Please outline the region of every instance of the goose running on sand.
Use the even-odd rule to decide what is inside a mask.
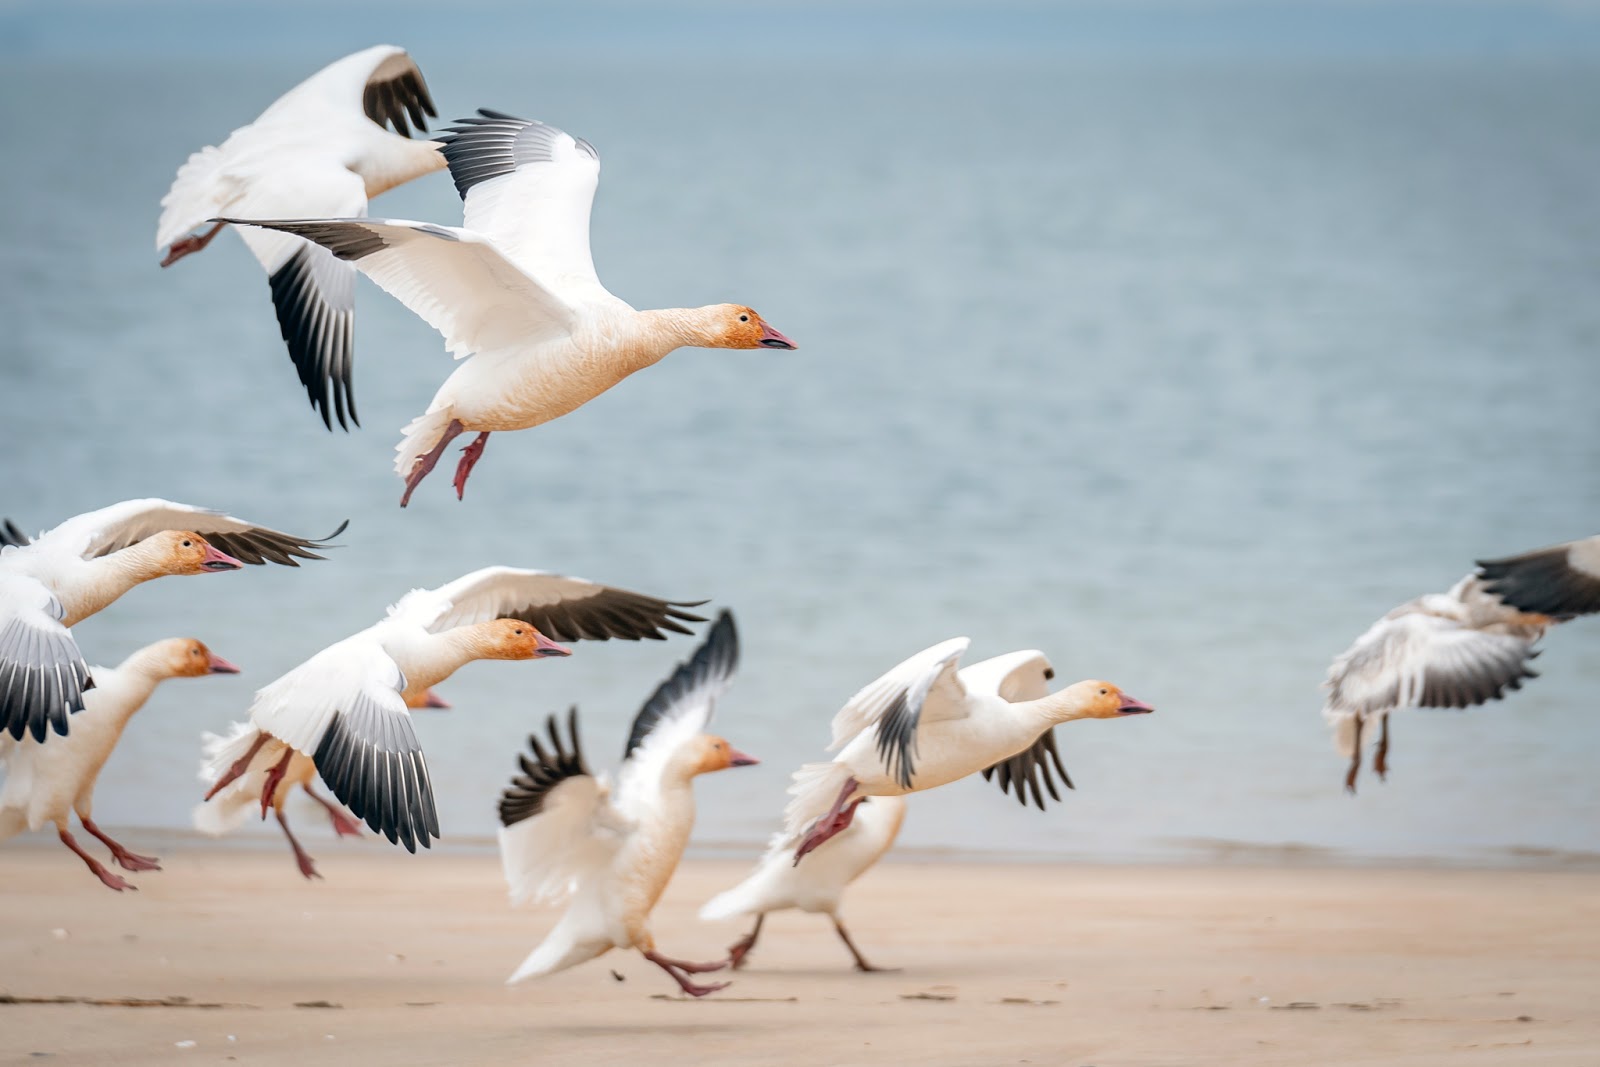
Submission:
[[[520,757],[521,772],[501,796],[499,846],[512,901],[569,902],[558,922],[508,979],[509,984],[571,968],[614,949],[635,949],[668,973],[685,993],[698,998],[725,987],[726,983],[699,985],[690,976],[728,967],[728,960],[697,964],[659,954],[648,924],[649,914],[676,870],[696,818],[692,780],[699,775],[758,762],[704,731],[737,666],[737,635],[731,614],[724,610],[710,630],[704,644],[659,687],[634,718],[615,788],[588,769],[579,745],[576,707],[569,713],[566,739],[554,715],[548,720],[548,747],[535,735],[528,738],[533,755]]]
[[[318,772],[313,759],[295,751],[290,758],[268,802],[291,850],[301,875],[309,880],[321,878],[311,857],[294,834],[284,811],[296,786],[325,810],[336,837],[361,837],[360,824],[346,810],[317,791],[312,784]],[[192,821],[196,830],[217,838],[238,827],[264,799],[266,777],[271,770],[266,761],[258,761],[224,790],[193,808]],[[247,735],[246,745],[254,741],[254,728],[245,723],[234,723],[228,736],[203,733],[200,781],[208,787],[216,785],[219,755],[235,746]],[[432,689],[420,692],[408,689],[402,696],[408,708],[443,709],[451,706]]]
[[[664,631],[690,633],[682,623],[704,621],[684,610],[699,603],[666,601],[580,579],[539,571],[489,566],[433,590],[413,590],[392,607],[384,620],[327,648],[256,693],[248,724],[211,753],[207,801],[236,806],[241,792],[260,804],[263,819],[298,757],[308,758],[333,795],[374,831],[413,852],[440,835],[426,764],[407,709],[425,700],[426,692],[469,662],[482,659],[522,660],[571,654],[554,640],[664,639]],[[308,860],[296,844],[297,861],[308,878]]]
[[[435,142],[412,139],[411,124],[426,132],[426,118],[437,114],[420,70],[403,48],[381,44],[335,61],[282,96],[253,122],[234,131],[219,147],[205,147],[188,158],[163,201],[155,245],[166,252],[163,268],[205,248],[222,227],[213,217],[269,218],[311,215],[365,216],[369,200],[384,191],[446,166]],[[307,396],[330,430],[335,416],[343,428],[358,422],[352,389],[353,355],[354,270],[314,244],[286,234],[260,230],[240,230],[245,243],[267,272],[280,330]]]
[[[42,742],[48,729],[64,735],[69,731],[69,715],[83,707],[83,692],[93,684],[70,627],[105,608],[139,583],[167,575],[195,575],[267,563],[298,567],[298,559],[323,559],[313,551],[344,530],[345,523],[322,540],[304,539],[201,508],[154,498],[128,501],[74,517],[30,540],[8,520],[0,537],[0,730],[17,739],[27,732]]]
[[[1600,611],[1600,537],[1485,563],[1444,593],[1427,594],[1397,607],[1377,621],[1331,664],[1324,684],[1328,691],[1322,714],[1333,728],[1337,750],[1350,760],[1344,787],[1354,793],[1369,724],[1376,719],[1380,728],[1372,765],[1381,781],[1388,771],[1389,715],[1400,708],[1469,708],[1502,698],[1538,674],[1527,665],[1540,654],[1534,646],[1550,627],[1576,615]]]
[[[1106,681],[1084,680],[1052,694],[1045,685],[1054,673],[1042,652],[1018,652],[957,670],[970,639],[952,638],[911,657],[857,693],[833,719],[831,751],[839,752],[832,762],[807,764],[794,773],[786,815],[786,844],[795,846],[794,864],[850,825],[858,805],[867,796],[894,796],[929,789],[979,772],[1025,802],[1030,791],[1039,807],[1044,807],[1037,776],[1041,773],[1050,795],[1059,799],[1050,776],[1052,767],[1065,779],[1051,732],[1057,724],[1087,718],[1106,719],[1148,713],[1154,710]]]
[[[162,680],[238,672],[238,668],[212,653],[201,641],[190,639],[168,639],[136,651],[115,668],[92,667],[93,689],[84,695],[84,708],[75,717],[71,735],[42,743],[29,736],[17,739],[0,734],[0,764],[7,772],[0,793],[0,840],[54,822],[60,841],[83,860],[100,881],[113,890],[136,888],[87,853],[68,829],[70,814],[75,811],[84,829],[107,845],[116,863],[130,871],[160,870],[157,859],[131,852],[100,829],[92,819],[92,799],[97,778],[132,716],[145,704]]]
[[[700,911],[701,919],[718,920],[753,915],[756,921],[750,932],[729,948],[733,968],[741,967],[760,936],[767,913],[789,909],[829,915],[837,934],[853,957],[855,968],[866,973],[886,970],[869,964],[852,940],[839,915],[840,898],[847,887],[867,871],[893,846],[903,822],[906,802],[899,796],[865,797],[848,827],[817,848],[804,865],[795,866],[794,845],[780,833],[748,879],[710,900]]]
[[[459,498],[491,432],[530,428],[567,414],[680,347],[794,349],[796,345],[745,305],[721,304],[697,308],[637,311],[605,289],[597,277],[590,250],[589,218],[600,169],[594,146],[543,123],[485,110],[441,134],[442,150],[465,206],[463,229],[392,219],[222,220],[252,224],[315,241],[366,274],[442,334],[449,352],[467,360],[445,381],[424,414],[406,426],[394,468],[406,484],[402,507],[457,435],[477,433],[459,461],[454,483]]]

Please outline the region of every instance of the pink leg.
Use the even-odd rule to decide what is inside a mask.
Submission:
[[[233,763],[225,774],[212,786],[203,799],[209,801],[219,792],[246,772],[251,762],[268,739],[269,734],[261,733],[246,753]]]
[[[308,880],[321,877],[315,868],[311,857],[304,850],[290,829],[281,811],[275,811],[276,817],[294,853],[300,873]]]
[[[288,765],[295,751],[286,747],[283,756],[268,772],[265,780],[261,797],[261,818],[265,819],[277,789],[287,771]]]
[[[225,224],[219,222],[203,235],[189,235],[175,242],[169,247],[167,255],[159,265],[164,268],[168,267],[188,255],[203,250],[221,230]]]
[[[797,850],[794,862],[796,867],[803,857],[849,826],[853,820],[854,812],[861,802],[860,798],[846,806],[846,801],[858,786],[858,782],[852,777],[847,779],[833,805],[827,813],[815,823]]]
[[[730,947],[730,963],[732,969],[739,969],[743,965],[745,958],[754,948],[764,923],[765,913],[761,913],[757,917],[756,924],[749,934],[739,940]]]
[[[406,480],[406,486],[401,503],[402,508],[406,507],[417,485],[432,471],[448,445],[466,429],[460,421],[452,419],[441,438],[429,452],[418,458]]]
[[[694,983],[683,972],[691,966],[706,968],[708,965],[686,965],[658,954],[652,951],[643,952],[645,958],[655,963],[668,973],[686,994],[695,997],[702,997],[727,987],[730,983],[724,982],[703,986]],[[724,962],[708,969],[717,969],[727,964]]]
[[[63,827],[58,827],[58,835],[61,841],[83,860],[104,885],[114,890],[120,891],[128,889],[137,890],[137,888],[109,870],[85,852],[68,830]]]
[[[874,967],[868,963],[853,942],[841,921],[835,916],[831,916],[832,920],[837,933],[853,956],[856,969],[863,972],[891,972],[897,969]]]
[[[161,870],[157,858],[133,853],[101,831],[92,819],[79,813],[79,819],[84,828],[108,847],[117,863],[125,869],[132,871]]]
[[[313,791],[310,785],[306,784],[303,788],[308,795],[320,804],[327,810],[335,832],[337,836],[352,836],[358,838],[362,836],[359,824],[350,819],[338,806]]]
[[[481,432],[474,441],[463,449],[463,456],[459,463],[456,475],[453,483],[457,491],[459,500],[464,498],[464,489],[469,475],[483,453],[490,432]]]

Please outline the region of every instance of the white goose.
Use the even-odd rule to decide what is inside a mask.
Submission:
[[[570,712],[565,743],[554,716],[548,720],[549,749],[530,736],[533,758],[520,757],[521,771],[501,797],[499,846],[513,903],[570,899],[559,921],[509,978],[508,984],[570,968],[614,949],[636,949],[668,973],[685,993],[699,998],[726,984],[698,985],[688,976],[727,967],[729,960],[700,965],[657,953],[647,919],[681,859],[695,820],[693,780],[697,775],[758,762],[704,731],[737,666],[737,636],[731,614],[724,611],[712,627],[704,644],[646,702],[633,722],[615,791],[586,767],[579,744],[575,708]]]
[[[132,500],[76,516],[30,540],[8,520],[0,531],[0,731],[20,739],[25,731],[41,742],[49,728],[64,736],[69,730],[68,716],[82,707],[83,691],[92,684],[87,667],[69,628],[103,609],[138,584],[161,576],[202,574],[269,562],[298,567],[297,559],[323,559],[311,550],[344,530],[344,524],[321,541],[299,538],[205,509],[155,498]]]
[[[869,964],[851,938],[839,915],[840,899],[845,889],[874,865],[893,846],[903,822],[906,802],[900,796],[881,796],[864,799],[849,826],[817,849],[804,865],[795,866],[794,844],[779,833],[753,873],[745,881],[713,898],[700,910],[701,919],[717,920],[754,915],[755,926],[729,949],[733,968],[741,966],[758,941],[767,913],[789,909],[829,915],[837,934],[852,955],[856,969],[867,973],[886,970]]]
[[[963,637],[947,640],[909,658],[852,697],[833,719],[831,750],[840,750],[832,762],[803,765],[794,775],[786,815],[788,845],[796,843],[794,863],[850,825],[859,802],[867,796],[895,796],[932,788],[972,774],[999,775],[999,784],[1025,802],[1030,788],[1041,809],[1044,805],[1035,774],[1042,768],[1047,789],[1057,795],[1049,776],[1052,762],[1065,778],[1051,731],[1059,723],[1090,718],[1118,718],[1154,710],[1108,682],[1088,680],[1049,694],[1044,683],[1054,674],[1042,652],[1017,652],[975,665],[968,674],[956,668],[970,641]]]
[[[19,740],[0,735],[0,764],[7,773],[0,791],[0,840],[54,822],[61,842],[78,855],[107,887],[118,891],[135,887],[107,869],[81,847],[68,828],[71,813],[75,811],[84,829],[107,845],[115,861],[129,871],[160,870],[157,859],[131,852],[100,829],[92,819],[92,799],[97,778],[132,716],[144,705],[160,682],[172,678],[239,672],[238,668],[212,653],[202,642],[190,639],[171,639],[143,647],[114,668],[92,667],[93,689],[84,696],[84,708],[75,718],[71,735],[45,744],[28,737]]]
[[[409,123],[426,132],[426,117],[437,114],[420,71],[404,49],[382,44],[333,62],[278,99],[253,122],[234,131],[219,148],[208,146],[188,157],[163,201],[155,245],[166,252],[163,268],[206,247],[222,227],[216,222],[202,234],[193,233],[221,214],[258,218],[309,215],[365,216],[369,200],[388,189],[445,167],[436,142],[412,140]],[[240,234],[267,273],[282,335],[311,403],[330,429],[335,415],[343,428],[358,422],[352,389],[354,270],[314,245],[285,234],[250,229]]]
[[[1446,593],[1425,595],[1400,605],[1377,621],[1331,664],[1324,686],[1329,690],[1322,714],[1334,729],[1336,749],[1349,759],[1345,788],[1354,793],[1369,721],[1377,719],[1380,729],[1372,767],[1381,780],[1387,776],[1390,713],[1403,708],[1467,708],[1498,700],[1538,674],[1527,666],[1540,653],[1533,647],[1550,627],[1577,615],[1600,611],[1600,537],[1500,560],[1480,562],[1478,572],[1462,578]]]
[[[244,796],[259,803],[263,819],[284,782],[308,781],[313,767],[336,797],[373,830],[413,852],[440,834],[425,761],[407,707],[420,706],[429,690],[469,662],[482,659],[521,660],[571,654],[547,634],[567,640],[664,639],[663,630],[688,633],[682,622],[704,621],[683,610],[696,604],[666,601],[580,579],[538,571],[489,566],[432,590],[413,590],[392,607],[384,620],[327,648],[257,692],[250,709],[250,723],[209,752],[212,787],[205,800],[232,810]],[[309,859],[289,834],[303,875],[313,877]],[[197,815],[197,822],[227,822],[225,815]]]
[[[454,482],[459,498],[490,432],[530,428],[567,414],[680,347],[793,349],[797,347],[747,306],[722,304],[690,309],[637,311],[605,289],[596,275],[589,244],[589,217],[599,173],[598,154],[588,142],[541,123],[483,110],[438,138],[465,206],[464,229],[391,219],[254,220],[227,218],[310,239],[350,262],[440,332],[456,358],[471,357],[439,388],[426,413],[406,426],[394,467],[406,483],[402,507],[454,438],[469,430],[478,436],[463,451]]]

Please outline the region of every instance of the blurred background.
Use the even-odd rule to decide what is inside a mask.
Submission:
[[[1395,718],[1390,783],[1367,776],[1353,799],[1319,713],[1326,664],[1382,612],[1463,576],[1476,560],[1600,532],[1600,5],[1573,3],[694,4],[88,3],[0,2],[0,98],[11,163],[0,172],[0,399],[10,453],[0,468],[0,511],[31,531],[126,497],[165,495],[310,536],[352,522],[326,564],[152,583],[77,630],[90,661],[108,663],[161,636],[200,636],[246,674],[164,686],[133,724],[102,778],[96,811],[107,825],[183,827],[198,796],[199,734],[244,716],[253,689],[375,618],[404,592],[492,563],[545,568],[737,611],[745,658],[715,727],[764,764],[700,782],[698,842],[755,847],[776,826],[790,769],[820,756],[832,714],[854,691],[909,654],[953,634],[972,636],[971,661],[1020,647],[1046,650],[1062,678],[1106,677],[1160,709],[1147,719],[1069,724],[1058,735],[1078,791],[1044,815],[975,778],[913,799],[902,842],[929,851],[1121,860],[1399,858],[1456,863],[1600,862],[1600,620],[1565,625],[1546,638],[1541,678],[1502,704]],[[435,332],[364,279],[358,291],[356,388],[363,429],[330,435],[306,404],[278,335],[263,274],[234,235],[163,272],[153,242],[159,201],[188,153],[221,140],[327,61],[378,42],[410,49],[447,120],[486,106],[548,121],[597,145],[603,164],[592,242],[602,280],[637,308],[747,302],[801,345],[798,353],[683,350],[553,425],[494,438],[461,504],[438,473],[402,513],[390,449],[452,367]],[[448,844],[485,842],[524,736],[550,712],[580,704],[591,764],[613,768],[635,709],[693,643],[580,645],[570,661],[473,665],[441,687],[457,710],[419,716]],[[382,196],[373,214],[459,224],[460,202],[442,173]],[[326,853],[324,821],[304,811],[302,838]]]

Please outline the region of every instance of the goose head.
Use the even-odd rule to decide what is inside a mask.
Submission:
[[[549,639],[530,623],[515,618],[502,618],[479,624],[478,650],[482,659],[520,660],[570,656],[571,650]]]
[[[204,643],[196,639],[172,639],[162,644],[160,665],[166,677],[197,677],[212,674],[238,674],[241,669],[211,651]]]
[[[1062,693],[1074,710],[1071,718],[1092,718],[1109,719],[1154,712],[1153,707],[1126,694],[1114,684],[1098,680],[1085,680],[1068,687]]]
[[[758,764],[759,760],[736,749],[726,740],[714,735],[701,735],[695,739],[694,746],[689,754],[693,762],[692,774],[697,775],[738,767]]]
[[[140,552],[156,561],[164,573],[174,575],[191,575],[242,569],[244,565],[241,561],[218,550],[199,534],[189,531],[162,531],[140,543]]]
[[[764,322],[761,316],[751,308],[741,305],[725,304],[709,309],[712,313],[708,331],[708,347],[735,349],[769,348],[794,351],[798,346],[783,334]]]

